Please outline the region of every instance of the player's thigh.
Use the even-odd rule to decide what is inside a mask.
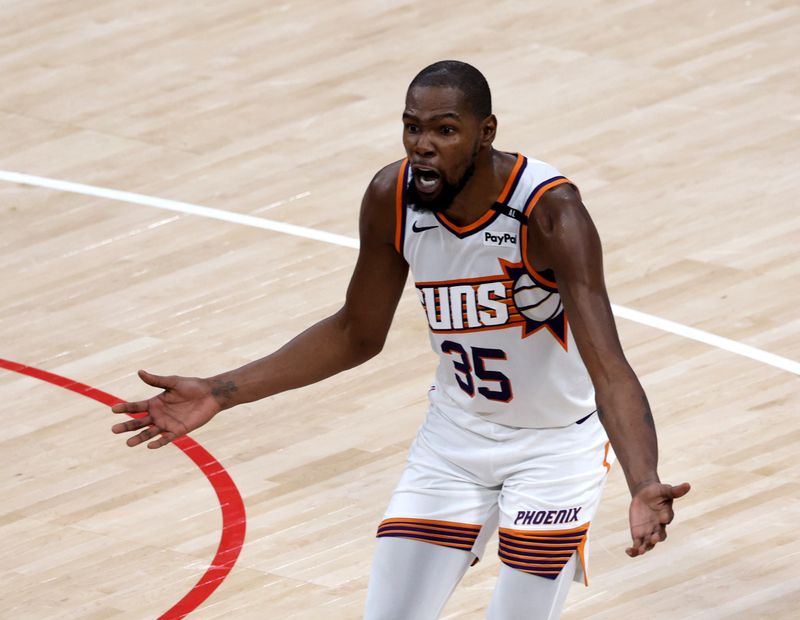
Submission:
[[[364,615],[365,620],[433,620],[437,618],[458,583],[474,559],[474,555],[468,551],[404,538],[380,538],[377,543],[369,583]]]
[[[552,579],[520,571],[501,563],[499,575],[486,616],[487,620],[558,620],[576,571],[576,558],[574,554],[558,575]]]

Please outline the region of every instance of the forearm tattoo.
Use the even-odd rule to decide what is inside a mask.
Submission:
[[[229,380],[225,381],[221,380],[214,380],[212,385],[211,392],[215,399],[222,404],[226,403],[238,389],[234,381]]]

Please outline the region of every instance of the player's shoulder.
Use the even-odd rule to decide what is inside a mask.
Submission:
[[[525,171],[530,178],[539,182],[545,182],[553,179],[560,178],[564,176],[556,166],[546,161],[529,156],[525,158],[526,160],[526,167]]]
[[[382,168],[374,175],[367,188],[367,196],[372,200],[382,203],[390,202],[393,203],[396,195],[400,172],[406,160],[398,160],[387,165]]]
[[[397,216],[397,184],[402,181],[399,177],[405,160],[399,160],[381,168],[373,177],[367,187],[362,204],[360,220],[360,232],[362,244],[371,240],[375,240],[393,244],[396,236]]]
[[[551,224],[552,220],[571,215],[585,214],[585,208],[582,202],[581,195],[573,180],[562,173],[555,165],[539,159],[528,157],[526,171],[530,174],[531,195],[528,200],[527,211],[529,224],[534,225]]]

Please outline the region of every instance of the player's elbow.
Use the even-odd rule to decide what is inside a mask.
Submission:
[[[623,373],[612,380],[600,382],[595,381],[595,392],[596,404],[599,410],[614,415],[619,412],[635,410],[646,397],[639,381],[634,373],[631,371]]]
[[[374,333],[358,329],[357,323],[349,326],[345,333],[349,361],[348,366],[358,366],[379,354],[383,348],[386,338],[386,334]]]
[[[355,355],[358,359],[358,363],[362,363],[378,355],[382,350],[386,340],[385,335],[383,337],[377,336],[368,336],[360,335],[351,345]]]
[[[381,352],[385,343],[388,329],[379,329],[365,321],[360,321],[344,309],[337,314],[339,327],[343,333],[351,365],[357,365],[367,361]]]

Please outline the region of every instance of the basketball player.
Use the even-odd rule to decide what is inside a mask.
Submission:
[[[621,349],[605,288],[599,237],[574,185],[549,164],[492,148],[497,128],[487,80],[468,64],[446,60],[427,67],[415,77],[408,89],[403,117],[403,141],[407,157],[380,170],[366,189],[360,216],[360,252],[343,307],[272,354],[237,369],[209,378],[157,376],[140,370],[141,380],[164,391],[146,401],[114,405],[115,413],[147,412],[147,416],[114,425],[113,432],[139,431],[126,444],[158,448],[206,423],[225,409],[315,382],[368,360],[381,350],[410,267],[429,326],[432,346],[440,358],[426,420],[410,450],[408,462],[379,529],[365,612],[366,619],[435,619],[464,573],[480,557],[487,538],[499,526],[501,569],[487,615],[493,620],[558,618],[571,581],[587,579],[588,530],[610,465],[618,457],[631,492],[629,557],[641,556],[667,537],[665,527],[673,520],[672,501],[688,493],[689,485],[661,484],[657,471],[657,438],[647,399]]]

